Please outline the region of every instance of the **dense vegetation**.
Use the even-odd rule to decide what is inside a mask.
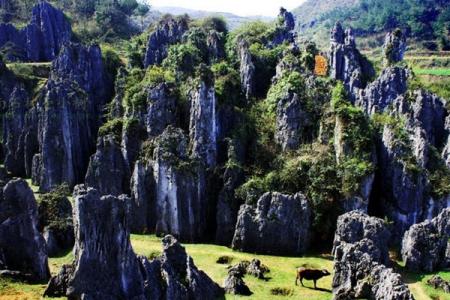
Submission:
[[[129,37],[139,31],[137,24],[133,24],[130,20],[131,16],[142,17],[148,12],[150,8],[147,4],[133,0],[86,0],[82,1],[62,0],[48,1],[62,9],[67,16],[71,21],[77,35],[80,39],[86,41],[99,39],[100,38],[108,40],[115,39],[118,37]],[[30,17],[32,8],[38,1],[36,0],[23,0],[19,1],[13,0],[0,1],[0,20],[3,22],[12,22],[21,26],[27,23]]]
[[[321,21],[326,23],[329,29],[337,20],[344,20],[356,29],[359,34],[372,34],[392,30],[398,27],[404,30],[414,37],[423,40],[437,40],[440,47],[445,50],[450,50],[449,32],[450,28],[450,1],[446,0],[401,0],[397,1],[383,0],[361,0],[358,5],[347,8],[337,8],[320,16]],[[437,49],[438,45],[432,42],[428,47]]]

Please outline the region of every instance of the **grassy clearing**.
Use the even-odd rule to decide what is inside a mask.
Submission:
[[[450,69],[426,69],[414,68],[413,70],[415,74],[420,75],[425,75],[442,76],[450,76]]]
[[[237,252],[223,246],[200,244],[184,244],[189,255],[193,257],[195,263],[200,269],[205,271],[213,280],[222,285],[227,275],[227,265],[215,263],[219,257],[227,256],[232,258],[231,264],[235,264],[242,260],[250,260],[254,258],[260,259],[262,263],[268,266],[271,271],[266,276],[272,278],[266,282],[247,275],[244,279],[250,289],[254,294],[249,297],[243,297],[227,295],[225,299],[299,299],[320,300],[331,299],[331,284],[332,276],[327,277],[318,281],[318,287],[323,290],[316,290],[312,289],[314,283],[305,281],[305,287],[295,286],[294,282],[295,280],[296,268],[303,265],[321,269],[325,268],[332,272],[333,261],[327,256],[309,256],[301,258],[289,257],[280,257]],[[133,247],[138,254],[150,256],[161,251],[160,239],[154,236],[132,235],[132,241]],[[280,295],[287,292],[286,296]]]
[[[332,299],[331,288],[332,276],[326,277],[318,281],[319,290],[314,290],[312,282],[305,281],[305,287],[295,286],[295,271],[297,267],[302,266],[332,270],[333,263],[330,257],[326,255],[314,256],[308,256],[300,258],[292,257],[282,257],[236,252],[226,247],[207,244],[184,244],[189,255],[193,257],[195,264],[209,275],[213,280],[222,285],[227,273],[227,264],[217,264],[217,258],[226,257],[231,260],[230,264],[235,264],[242,260],[259,259],[272,270],[266,276],[270,278],[267,282],[247,275],[244,279],[253,294],[249,297],[226,295],[226,299],[292,299],[327,300]],[[4,279],[0,279],[0,300],[40,299],[45,288],[44,284],[27,284]],[[439,290],[434,289],[425,283],[433,275],[425,275],[406,273],[402,267],[398,266],[400,274],[402,273],[416,300],[449,300],[450,297]],[[150,257],[155,257],[161,253],[161,240],[153,235],[132,235],[131,239],[133,247],[136,253]],[[61,266],[74,260],[72,251],[55,258],[50,258],[49,263],[52,274],[56,274]],[[446,280],[450,280],[450,271],[438,273]]]

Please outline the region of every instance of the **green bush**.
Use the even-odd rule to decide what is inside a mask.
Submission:
[[[66,185],[62,185],[55,188],[48,193],[42,194],[39,198],[38,202],[39,220],[40,220],[39,225],[41,230],[45,227],[49,227],[49,229],[60,230],[66,230],[72,227],[72,207],[70,202],[67,197],[70,195],[70,188]]]
[[[111,134],[113,134],[116,140],[120,140],[122,135],[123,123],[122,119],[113,119],[108,121],[99,128],[98,135],[101,137]]]

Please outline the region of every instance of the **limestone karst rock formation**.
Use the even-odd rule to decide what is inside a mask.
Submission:
[[[336,23],[331,32],[329,56],[330,74],[331,78],[341,80],[348,91],[352,100],[354,101],[360,89],[364,88],[366,84],[366,78],[372,77],[375,73],[372,66],[370,64],[360,53],[356,47],[354,34],[351,28],[344,30],[340,22]]]
[[[188,29],[187,19],[182,18],[177,18],[169,17],[162,20],[157,24],[156,30],[149,36],[148,43],[144,61],[144,66],[147,67],[152,65],[156,65],[161,63],[163,59],[167,56],[169,46],[180,42],[183,35]]]
[[[22,60],[35,62],[46,61],[52,61],[58,54],[64,45],[72,39],[72,30],[69,22],[63,12],[55,8],[46,1],[40,1],[33,7],[31,21],[25,28],[19,30],[10,24],[0,24],[0,48],[9,43],[13,44],[16,48],[15,52],[11,51],[6,53],[6,57],[11,60]]]
[[[389,65],[394,64],[403,60],[404,55],[406,51],[406,38],[405,34],[399,28],[394,31],[390,32],[386,35],[385,40],[383,47],[385,63],[385,65]]]
[[[88,169],[86,175],[86,185],[87,185],[96,189],[103,195],[113,195],[117,196],[123,194],[129,193],[130,172],[121,151],[120,145],[113,133],[99,138],[98,139],[96,153],[91,157]]]
[[[124,299],[214,299],[223,295],[223,290],[203,272],[197,269],[191,257],[186,254],[185,250],[173,236],[166,236],[163,240],[163,254],[151,261],[144,257],[137,257],[131,246],[128,226],[129,218],[130,198],[123,196],[115,197],[110,195],[101,197],[97,190],[80,185],[75,187],[75,204],[74,215],[76,240],[74,253],[76,258],[72,264],[63,266],[59,274],[51,278],[44,295],[49,296],[67,296],[74,299],[104,299],[109,298]]]
[[[255,66],[252,60],[252,56],[250,52],[248,43],[244,40],[240,40],[238,46],[238,52],[240,63],[240,74],[242,91],[248,101],[254,94],[254,88]]]
[[[50,78],[46,85],[43,89],[37,102],[39,153],[33,157],[33,179],[35,183],[40,185],[41,190],[48,191],[62,183],[66,183],[71,186],[84,181],[85,174],[89,163],[89,158],[95,150],[96,133],[100,124],[100,113],[110,96],[109,88],[111,84],[106,77],[106,72],[104,68],[100,48],[96,46],[87,47],[76,44],[70,44],[63,49],[58,57],[53,63]]]
[[[47,296],[67,296],[75,299],[86,298],[98,299],[113,298],[143,298],[144,292],[143,279],[139,267],[139,262],[131,247],[128,228],[128,214],[130,199],[124,196],[115,197],[110,195],[101,197],[100,193],[96,190],[82,185],[75,186],[74,195],[75,200],[74,211],[75,245],[74,250],[75,259],[71,267],[64,267],[62,272],[50,281],[46,292]],[[59,285],[64,282],[66,286],[62,294],[58,294],[63,288]]]
[[[2,188],[0,199],[0,270],[10,272],[14,275],[15,271],[17,277],[26,278],[31,281],[40,282],[48,280],[50,274],[48,262],[46,243],[42,235],[38,230],[38,211],[37,204],[32,191],[24,180],[20,179],[14,179],[5,184]]]
[[[411,226],[404,236],[402,243],[402,258],[405,263],[405,267],[409,270],[417,272],[423,271],[426,272],[433,272],[440,268],[448,267],[447,252],[450,245],[449,245],[448,241],[450,237],[450,207],[442,211],[439,215],[431,220],[416,224]]]
[[[403,281],[400,275],[396,273],[384,264],[389,263],[388,244],[388,240],[389,232],[384,224],[383,220],[368,216],[360,212],[355,211],[339,216],[338,221],[333,250],[334,258],[334,275],[332,284],[333,290],[333,299],[350,299],[357,298],[380,299],[403,299],[410,300],[414,299],[407,286]]]
[[[308,249],[310,237],[311,215],[311,210],[309,202],[302,194],[288,195],[273,192],[264,194],[258,201],[256,205],[245,204],[241,206],[232,243],[232,248],[243,251],[255,251],[260,253],[301,255]]]
[[[209,85],[205,82],[201,82],[197,91],[191,96],[190,121],[190,140],[192,144],[192,156],[198,159],[208,167],[213,167],[216,165],[217,157],[217,141],[218,133],[217,110],[217,102],[214,87]]]

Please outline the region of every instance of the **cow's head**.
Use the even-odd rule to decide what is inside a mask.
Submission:
[[[323,276],[325,276],[332,275],[325,269],[323,269],[322,272]]]

